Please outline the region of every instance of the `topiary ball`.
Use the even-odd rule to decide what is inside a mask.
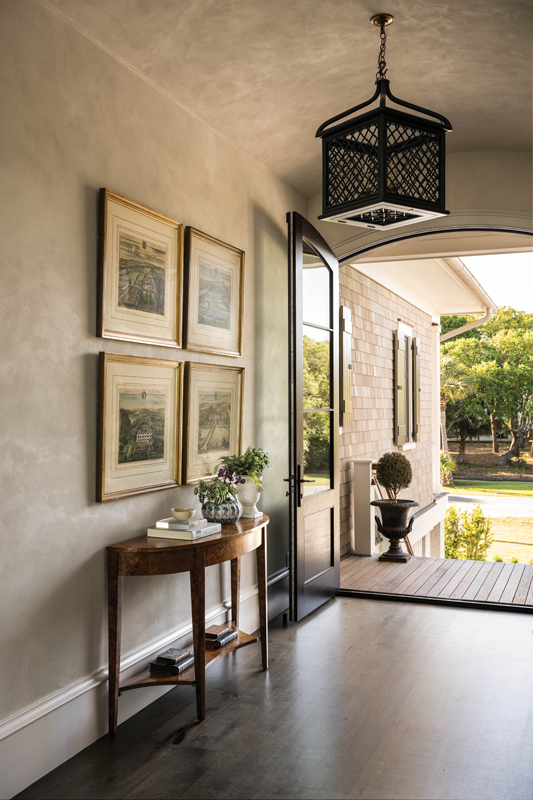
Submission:
[[[376,476],[378,483],[386,489],[390,489],[396,499],[398,493],[409,486],[412,480],[412,469],[409,461],[401,452],[387,452],[379,459],[376,470]]]

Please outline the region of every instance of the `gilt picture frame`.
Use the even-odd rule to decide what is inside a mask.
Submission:
[[[98,279],[98,304],[97,335],[102,337],[179,348],[182,344],[182,295],[184,227],[182,223],[108,189],[101,188],[99,198]]]
[[[106,502],[145,493],[176,487],[181,481],[182,386],[183,382],[183,365],[181,361],[105,353],[99,354],[99,394],[97,479],[96,496],[97,502]]]
[[[183,452],[183,482],[189,484],[195,483],[202,479],[212,477],[221,458],[234,453],[240,453],[242,448],[242,424],[244,385],[244,368],[235,366],[213,365],[188,362],[185,366],[185,386]]]
[[[189,226],[187,227],[185,241],[184,336],[185,348],[194,351],[238,357],[243,355],[244,283],[244,270],[245,252]]]

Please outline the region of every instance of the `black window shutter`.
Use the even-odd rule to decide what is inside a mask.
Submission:
[[[421,395],[420,372],[420,346],[417,339],[413,338],[412,350],[413,364],[413,441],[419,441],[421,432]]]
[[[352,405],[351,394],[352,388],[351,381],[352,367],[351,363],[352,353],[351,349],[352,341],[352,331],[351,310],[345,306],[340,306],[340,368],[339,372],[340,382],[340,426],[351,426],[352,416]]]
[[[395,379],[394,402],[394,441],[396,445],[403,445],[407,439],[407,427],[408,423],[407,404],[406,400],[407,396],[406,353],[406,338],[404,334],[399,331],[395,331]]]

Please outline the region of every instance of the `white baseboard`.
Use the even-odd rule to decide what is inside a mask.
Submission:
[[[107,666],[102,668],[0,722],[0,797],[5,800],[9,799],[107,733]],[[147,665],[155,653],[172,645],[181,646],[192,642],[192,620],[188,621],[177,628],[135,649],[121,658],[121,676],[127,677]],[[173,687],[154,687],[123,693],[119,702],[119,724],[159,698]],[[240,627],[246,631],[253,631],[260,627],[256,597],[258,592],[257,585],[240,592]],[[225,622],[230,601],[225,601],[206,611],[206,623]]]

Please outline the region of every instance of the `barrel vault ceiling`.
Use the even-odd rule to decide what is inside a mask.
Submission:
[[[455,130],[447,138],[449,152],[489,150],[531,151],[531,36],[533,16],[530,0],[384,0],[161,0],[41,0],[152,81],[238,147],[246,151],[306,197],[319,193],[321,185],[321,150],[314,131],[326,119],[368,98],[373,94],[380,31],[369,24],[370,17],[377,12],[393,13],[397,21],[388,29],[387,62],[392,91],[398,97],[440,112],[451,120]]]

